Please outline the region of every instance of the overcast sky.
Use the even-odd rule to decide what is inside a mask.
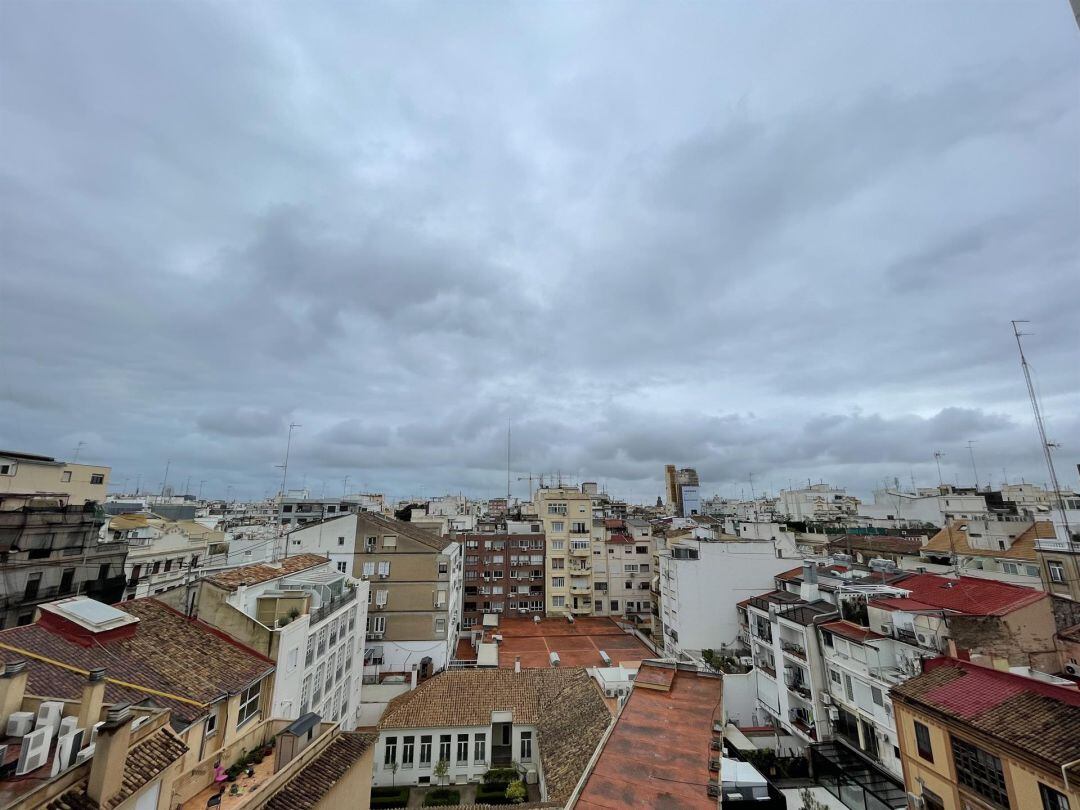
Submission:
[[[973,440],[981,478],[1046,481],[1009,319],[1031,319],[1027,341],[1064,484],[1077,486],[1080,432],[1080,35],[1067,1],[834,4],[400,3],[395,4],[51,2],[3,0],[0,24],[0,447],[70,457],[112,465],[115,484],[158,489],[168,459],[171,484],[254,497],[278,491],[288,423],[297,421],[288,484],[334,495],[363,488],[398,496],[456,491],[492,497],[506,491],[506,418],[513,417],[512,476],[552,472],[603,483],[617,496],[655,500],[666,462],[698,468],[706,494],[774,490],[812,477],[866,493],[884,478],[937,484],[933,453],[941,450],[945,479],[972,482],[967,442]]]

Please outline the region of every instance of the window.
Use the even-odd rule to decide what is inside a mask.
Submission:
[[[913,722],[916,741],[917,752],[920,757],[925,760],[932,763],[934,760],[930,736],[928,727],[921,722],[915,721]]]
[[[338,540],[338,545],[340,546],[344,546],[345,544],[345,537],[339,535]],[[332,511],[332,506],[331,509]]]
[[[258,682],[250,687],[241,694],[237,726],[241,726],[258,714],[259,709],[261,682]]]
[[[98,580],[103,580],[107,579],[109,574],[110,568],[110,564],[106,563],[99,566],[98,573]]]
[[[432,747],[432,735],[422,735],[420,739],[420,767],[426,767],[431,765]]]
[[[565,596],[552,596],[552,607],[565,607]]]
[[[402,760],[401,765],[404,769],[413,767],[414,761],[414,750],[415,736],[404,736],[402,746]]]
[[[879,706],[884,706],[884,701],[883,692],[877,687],[871,686],[871,691],[872,699],[875,704]]]
[[[556,577],[552,577],[551,583],[552,587],[560,588],[565,586],[565,577],[558,576]]]
[[[158,560],[153,562],[151,573],[155,574],[159,573],[162,561]]]
[[[610,600],[610,610],[616,613],[619,609],[619,600]]]
[[[386,740],[384,750],[384,766],[391,766],[396,760],[397,738],[395,737],[387,737]]]
[[[532,732],[522,731],[520,737],[520,759],[523,761],[531,760],[532,756]]]
[[[311,685],[312,679],[311,675],[307,675],[303,680],[302,685],[300,715],[307,713],[309,705],[311,690]]]
[[[952,748],[957,777],[957,781],[987,799],[1004,807],[1010,807],[1001,759],[963,740],[952,737]]]
[[[638,573],[638,565],[629,563],[624,565],[624,571],[627,573]]]
[[[551,568],[554,570],[565,570],[565,559],[560,557],[556,557],[551,559]]]
[[[104,474],[91,474],[90,481],[91,485],[100,485],[104,483]]]
[[[459,734],[457,737],[457,741],[456,762],[459,763],[468,763],[469,739],[469,734]]]
[[[40,583],[43,575],[39,572],[28,574],[25,585],[24,596],[24,600],[31,600],[36,599],[39,592]]]
[[[383,536],[382,541],[382,545],[383,549],[396,548],[396,542],[397,538],[393,534],[388,536]]]
[[[390,561],[380,561],[378,564],[378,572],[379,576],[384,577],[389,577],[390,573]]]
[[[440,736],[439,761],[449,762],[451,758],[451,735],[447,734],[444,734]]]
[[[377,537],[370,536],[365,538],[365,553],[372,553],[375,551],[377,542]]]
[[[844,676],[844,687],[845,695],[848,701],[854,701],[853,686],[851,677],[845,673]]]
[[[338,572],[347,573],[347,561],[337,561],[336,565]]]
[[[316,669],[314,677],[313,688],[313,701],[318,701],[322,694],[323,676],[325,665],[320,663]]]
[[[445,635],[446,629],[446,617],[440,616],[435,618],[435,633],[438,635]]]
[[[1043,810],[1069,810],[1069,803],[1067,797],[1055,789],[1040,783],[1039,786]]]
[[[305,655],[305,665],[307,666],[312,664],[314,659],[316,638],[315,633],[308,636]]]
[[[217,706],[212,706],[211,708],[205,724],[205,732],[204,736],[207,737],[213,736],[216,732],[217,722]]]
[[[483,733],[479,733],[475,735],[474,746],[474,763],[484,763],[486,760],[486,735]]]
[[[298,666],[299,654],[299,648],[294,648],[289,651],[287,661],[288,670],[293,670]]]
[[[1063,564],[1058,561],[1047,561],[1047,568],[1051,581],[1057,583],[1065,583],[1065,573]]]
[[[448,561],[444,560],[439,560],[438,565],[438,573],[444,574],[448,573],[449,567]]]
[[[562,521],[552,521],[552,532],[563,532],[565,528],[565,523]]]
[[[62,575],[59,587],[59,594],[65,594],[70,593],[72,589],[75,572],[75,568],[70,568],[68,569],[64,569]]]
[[[61,482],[65,483],[70,482],[72,474],[70,470],[62,472]],[[2,469],[6,472],[8,466],[4,465],[6,466]]]
[[[282,508],[283,513],[291,513],[293,510],[293,505],[289,504],[285,504]]]
[[[374,575],[375,571],[375,562],[371,561],[372,562],[364,562],[362,568],[362,575],[365,577],[370,577]]]
[[[380,634],[385,632],[386,622],[386,616],[379,616],[373,618],[373,631]]]

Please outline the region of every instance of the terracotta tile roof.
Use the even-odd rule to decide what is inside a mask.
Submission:
[[[714,722],[721,718],[722,679],[667,667],[670,689],[634,688],[589,775],[576,806],[577,810],[609,810],[613,808],[679,808],[716,810],[719,800],[709,797],[705,786],[713,776],[708,769],[709,756],[719,757],[719,753],[709,754]],[[646,663],[641,672],[662,668]]]
[[[87,783],[83,782],[51,801],[47,806],[48,810],[111,810],[132,796],[153,779],[188,752],[188,747],[180,740],[162,728],[146,738],[129,751],[125,765],[121,788],[117,795],[100,806],[86,795]]]
[[[536,725],[538,732],[538,745],[549,801],[564,802],[572,792],[611,721],[611,713],[598,686],[583,668],[524,669],[519,673],[509,670],[452,670],[441,673],[423,683],[417,689],[391,700],[378,729],[434,728],[490,724],[492,711],[513,711],[514,724]]]
[[[821,624],[822,628],[842,637],[859,643],[869,640],[886,638],[886,637],[872,630],[860,626],[846,620],[840,620]]]
[[[269,810],[307,810],[316,806],[363,756],[377,740],[377,735],[373,734],[348,732],[340,734],[332,743],[279,789],[265,806]]]
[[[28,693],[73,701],[80,698],[88,670],[101,667],[107,671],[106,702],[148,703],[172,709],[174,725],[181,728],[205,714],[205,706],[227,695],[237,693],[273,670],[272,660],[235,642],[197,620],[191,620],[153,598],[144,598],[118,604],[117,608],[139,619],[131,636],[107,639],[87,647],[37,623],[0,631],[0,643],[14,649],[0,648],[0,662],[25,656],[29,673]],[[65,664],[64,668],[41,660],[42,656]],[[116,685],[112,679],[129,683],[133,687]]]
[[[1049,762],[1055,771],[1063,764],[1075,760],[1080,750],[1080,692],[954,659],[941,658],[925,662],[923,674],[893,688],[889,694],[903,703],[938,711],[962,726],[967,726],[1001,742],[1007,750],[1025,752]]]
[[[272,563],[258,563],[221,571],[206,577],[207,581],[223,589],[235,590],[242,585],[251,585],[270,581],[278,578],[295,574],[308,569],[327,564],[329,560],[327,556],[311,553],[303,553]]]
[[[896,583],[896,587],[910,591],[909,599],[941,609],[946,609],[970,615],[989,616],[1001,616],[1048,597],[1046,593],[1029,588],[992,580],[969,577],[953,579],[931,574],[915,574],[906,577]],[[878,600],[871,603],[878,606]]]
[[[897,554],[918,555],[923,545],[923,540],[919,537],[909,537],[878,535],[843,535],[830,541],[827,546],[832,552],[843,551],[850,549],[868,552],[875,552]]]
[[[452,538],[445,538],[425,529],[422,529],[407,522],[370,512],[363,512],[357,514],[358,524],[362,521],[378,527],[382,530],[412,539],[437,551],[442,551],[449,545],[456,541]]]
[[[966,531],[961,531],[958,527],[967,523],[961,520],[952,522],[933,536],[922,551],[940,554],[954,553],[969,556],[981,556],[999,559],[1009,559],[1037,562],[1036,539],[1051,539],[1055,537],[1053,524],[1047,521],[1037,521],[1014,540],[1010,548],[1003,550],[972,547]]]

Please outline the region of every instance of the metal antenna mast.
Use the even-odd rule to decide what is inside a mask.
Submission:
[[[933,456],[936,462],[939,481],[939,489],[943,486],[943,482],[941,473],[940,462],[940,458],[946,455],[940,451],[934,451]]]
[[[978,491],[979,487],[979,480],[973,450],[973,446],[976,440],[970,440],[966,443],[968,448],[973,470],[975,490]]]
[[[1025,320],[1012,320],[1012,325],[1019,352],[1022,367],[1041,443],[1041,447],[1054,492],[1053,496],[1059,511],[1067,538],[1071,539],[1072,535],[1068,521],[1065,505],[1057,478],[1052,455],[1052,448],[1058,446],[1048,441],[1040,408],[1032,381],[1028,364],[1023,350],[1021,337],[1029,333],[1019,331],[1017,324],[1030,322]]]
[[[280,497],[284,498],[286,490],[285,490],[287,479],[287,471],[291,446],[291,437],[294,429],[303,426],[296,423],[290,423],[287,443],[287,447],[284,462],[281,466],[283,470],[283,474],[281,488],[279,493]]]

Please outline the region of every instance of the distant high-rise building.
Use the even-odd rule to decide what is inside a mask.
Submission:
[[[681,508],[676,470],[674,464],[667,464],[665,468],[666,504],[669,508],[679,514],[681,514]]]

